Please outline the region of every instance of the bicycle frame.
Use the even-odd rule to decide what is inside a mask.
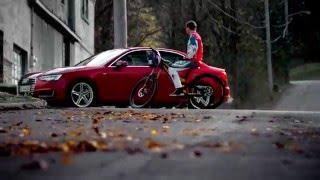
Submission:
[[[156,81],[158,80],[162,69],[163,70],[168,74],[169,77],[169,73],[168,71],[169,65],[164,62],[168,62],[168,63],[170,62],[164,59],[162,57],[160,63],[156,66],[154,66],[152,70],[148,76],[148,78],[156,77]],[[192,96],[201,96],[201,94],[195,93],[190,92],[190,86],[188,82],[186,82],[184,87],[185,95],[189,97]],[[196,87],[193,88],[197,88],[196,90],[202,91],[203,90]],[[155,74],[155,72],[157,69],[158,71]],[[189,76],[189,73],[187,73],[187,76]]]

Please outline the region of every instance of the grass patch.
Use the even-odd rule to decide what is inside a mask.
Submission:
[[[291,69],[290,74],[290,79],[293,80],[320,80],[320,63],[310,63],[312,64],[307,64]]]

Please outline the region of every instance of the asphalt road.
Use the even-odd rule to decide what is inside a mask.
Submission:
[[[286,91],[282,93],[282,97],[276,105],[274,109],[277,110],[281,110],[302,111],[320,111],[320,94],[319,96],[320,88],[320,81],[291,81],[289,87]]]
[[[144,110],[94,108],[92,109],[48,109],[0,112],[0,179],[53,179],[154,179],[251,179],[288,179],[292,180],[301,179],[316,180],[320,179],[320,112],[288,112],[266,111],[206,110],[201,111],[193,110]]]

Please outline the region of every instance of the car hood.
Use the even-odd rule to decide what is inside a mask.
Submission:
[[[22,76],[21,80],[22,78],[22,80],[25,79],[30,79],[37,78],[40,74],[41,76],[42,72],[31,72],[33,73],[24,74],[26,75]]]
[[[42,74],[42,75],[55,74],[60,74],[72,72],[83,70],[88,70],[97,68],[96,67],[80,66],[76,67],[68,67],[58,68],[47,71],[43,73]]]

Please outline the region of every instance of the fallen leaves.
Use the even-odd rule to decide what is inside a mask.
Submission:
[[[60,160],[63,165],[70,165],[72,162],[72,153],[63,153],[61,156]]]
[[[186,128],[182,130],[182,135],[191,136],[196,137],[194,136],[207,135],[211,135],[215,130],[215,128]]]
[[[296,127],[294,128],[284,128],[280,130],[280,134],[283,135],[299,138],[303,139],[308,138],[315,138],[320,139],[320,128]]]
[[[159,152],[163,151],[163,148],[167,145],[158,142],[154,140],[150,139],[147,139],[145,142],[145,147],[152,152]]]
[[[147,113],[142,115],[142,119],[146,120],[150,120],[154,121],[160,119],[161,117],[161,116],[157,114]]]
[[[40,159],[41,160],[36,160],[26,163],[21,166],[21,169],[26,170],[47,170],[49,167],[49,165],[47,161]]]
[[[252,128],[251,131],[251,135],[255,136],[259,136],[260,134],[256,128]]]
[[[170,127],[170,126],[165,125],[163,126],[162,127],[162,133],[167,133],[169,131]]]
[[[297,143],[293,142],[290,143],[286,145],[287,149],[291,151],[299,154],[303,154],[304,152],[304,151],[301,146]]]
[[[106,142],[102,141],[91,140],[89,141],[87,140],[83,140],[79,142],[73,142],[72,140],[72,143],[67,143],[67,145],[69,149],[69,151],[78,153],[81,152],[91,152],[100,151],[104,151],[108,150],[108,146]]]
[[[23,122],[21,121],[17,123],[16,122],[15,126],[19,126],[23,124]]]
[[[284,144],[279,142],[275,142],[274,145],[275,145],[277,149],[284,149],[285,145]]]
[[[3,127],[0,127],[0,133],[7,133],[7,129],[6,131]]]
[[[202,156],[202,152],[198,150],[194,150],[193,152],[193,156],[197,158],[201,157]]]
[[[302,148],[297,142],[289,141],[290,142],[280,143],[282,142],[277,142],[273,143],[277,149],[281,150],[285,149],[283,150],[286,150],[300,154],[303,154],[304,152],[304,150]]]
[[[153,137],[154,136],[158,135],[158,131],[156,129],[152,129],[150,133]]]
[[[84,128],[82,127],[78,127],[78,128],[68,131],[68,133],[67,134],[71,137],[75,138],[81,136],[84,131]]]
[[[170,129],[170,126],[165,125],[161,127],[164,129]]]
[[[167,159],[169,155],[167,154],[169,153],[164,153],[166,152],[162,153],[161,152],[160,157],[163,159]]]
[[[24,156],[26,155],[30,155],[34,153],[46,153],[53,152],[74,153],[89,152],[102,151],[106,151],[108,150],[108,146],[106,142],[101,141],[93,140],[88,141],[84,140],[78,142],[70,140],[62,143],[48,143],[36,141],[26,141],[18,143],[9,143],[3,144],[0,146],[1,152],[0,150],[0,155],[4,156],[11,155],[20,155]]]
[[[236,116],[237,120],[236,118],[235,122],[240,124],[250,120],[248,118],[247,116]]]
[[[171,113],[165,114],[146,112],[140,112],[132,110],[127,110],[129,111],[121,112],[107,111],[103,112],[103,111],[92,112],[91,114],[93,114],[92,117],[93,121],[95,119],[99,121],[100,122],[104,120],[120,120],[124,122],[125,123],[129,123],[134,120],[137,121],[162,121],[162,123],[167,123],[175,119],[183,118],[187,117],[183,114],[179,113]]]
[[[58,134],[54,133],[51,133],[51,137],[55,138],[58,137]]]
[[[134,155],[139,153],[143,153],[143,150],[141,148],[137,147],[126,147],[125,150],[129,155]]]
[[[280,136],[281,140],[290,138],[286,136],[295,137],[319,137],[320,133],[319,129],[303,129],[303,123],[290,119],[289,129],[283,129],[284,123],[274,123],[276,119],[272,119],[272,125],[267,117],[255,125],[252,116],[237,116],[235,120],[227,121],[222,123],[230,123],[230,127],[217,122],[215,128],[215,117],[203,114],[198,114],[194,115],[179,113],[154,113],[131,110],[125,111],[120,110],[117,112],[92,109],[94,110],[82,111],[68,111],[64,117],[53,117],[51,121],[46,121],[47,117],[43,117],[43,121],[38,117],[30,121],[36,126],[31,126],[32,128],[39,127],[43,123],[47,127],[54,129],[53,132],[45,132],[46,142],[34,141],[21,141],[25,138],[17,138],[15,142],[0,144],[0,156],[29,155],[40,153],[44,153],[57,152],[61,153],[61,163],[67,165],[72,162],[72,156],[77,153],[94,152],[111,152],[118,151],[125,152],[131,155],[142,153],[160,153],[156,155],[163,159],[167,159],[170,152],[170,157],[176,152],[184,149],[189,153],[186,155],[198,158],[203,157],[208,154],[211,149],[213,152],[230,153],[246,150],[250,153],[250,144],[245,145],[237,141],[230,140],[234,134],[230,132],[236,129],[239,134],[235,139],[239,140],[244,135],[251,138],[250,143],[266,143],[263,138],[272,133],[274,139],[277,137],[280,130],[283,132],[284,136]],[[6,125],[1,124],[0,133],[10,133],[3,135],[14,137],[8,141],[13,140],[21,134],[24,137],[32,135],[30,139],[37,136],[35,129],[31,129],[27,126],[29,122],[16,119]],[[288,144],[280,141],[273,144],[269,140],[268,144],[270,149],[274,148],[287,150],[298,153],[303,153],[304,150],[300,144],[292,142]],[[299,124],[299,128],[292,129],[292,124]],[[233,123],[244,123],[241,126]],[[220,137],[224,132],[227,136]],[[258,136],[257,138],[253,138],[249,135]],[[39,134],[43,134],[41,130]]]
[[[223,142],[209,143],[210,142],[200,144],[200,146],[204,147],[205,148],[213,149],[219,152],[228,153],[240,151],[245,149],[245,147],[244,145],[234,141],[227,141]]]
[[[75,148],[73,149],[81,152],[94,152],[98,150],[99,149],[103,150],[107,148],[107,145],[101,146],[102,145],[97,143],[99,142],[95,141],[80,141],[75,147],[71,147],[71,148]]]
[[[18,136],[23,137],[25,137],[30,135],[31,134],[31,130],[28,128],[23,128],[21,131],[20,135]]]
[[[101,138],[105,139],[106,137],[107,139],[107,133],[105,132],[100,132],[99,134]]]
[[[127,136],[126,139],[128,141],[132,141],[133,139],[133,137],[131,136]]]

